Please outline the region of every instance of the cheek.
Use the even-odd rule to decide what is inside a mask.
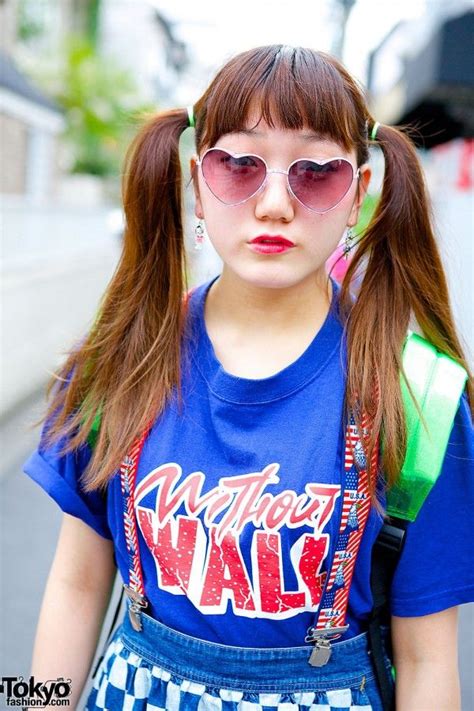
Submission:
[[[296,203],[295,218],[298,222],[298,226],[306,233],[314,236],[317,241],[335,249],[346,229],[351,215],[356,193],[354,188],[351,188],[341,201],[335,208],[323,213],[317,213],[309,210],[299,203]]]
[[[218,251],[222,249],[226,250],[230,250],[237,240],[245,239],[242,229],[246,215],[245,210],[245,205],[241,206],[226,206],[221,203],[206,189],[206,193],[201,193],[201,202],[204,215],[206,232],[211,242]]]
[[[250,232],[247,234],[243,229],[241,220],[237,214],[231,217],[215,212],[206,223],[206,231],[210,242],[223,261],[237,259],[247,252],[246,242],[251,236]]]
[[[305,232],[310,236],[310,240],[306,240],[308,248],[314,254],[331,253],[335,250],[343,235],[346,228],[349,212],[346,208],[345,210],[336,210],[318,215],[312,215],[304,220],[305,224]]]

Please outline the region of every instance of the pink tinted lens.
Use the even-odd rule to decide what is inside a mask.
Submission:
[[[233,156],[226,151],[219,149],[211,149],[203,156],[201,168],[204,178],[209,188],[218,199],[227,204],[237,204],[251,197],[260,187],[265,180],[266,172],[266,167],[263,161],[256,156],[251,155]]]
[[[312,160],[298,160],[291,166],[288,177],[290,186],[294,194],[304,205],[316,211],[327,211],[339,203],[348,191],[353,181],[353,167],[348,161],[341,159],[334,159],[321,165]]]

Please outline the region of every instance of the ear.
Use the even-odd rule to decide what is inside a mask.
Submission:
[[[193,155],[190,160],[190,171],[192,179],[193,186],[195,198],[195,209],[194,207],[195,216],[199,219],[203,219],[204,217],[200,195],[199,189],[198,168],[196,161],[197,161],[197,156]]]
[[[359,219],[360,210],[367,192],[372,172],[368,164],[363,164],[360,168],[360,175],[358,181],[357,193],[348,219],[347,226],[350,227],[354,227],[357,223]]]

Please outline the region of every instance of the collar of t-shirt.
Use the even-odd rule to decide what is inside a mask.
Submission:
[[[287,396],[305,386],[311,380],[318,376],[340,342],[343,329],[339,319],[338,297],[341,288],[331,277],[332,287],[332,300],[324,322],[305,351],[292,363],[274,375],[261,379],[248,379],[230,374],[222,366],[217,358],[205,325],[204,314],[204,307],[206,296],[212,285],[219,278],[218,276],[198,287],[193,293],[189,303],[193,345],[192,352],[200,354],[195,364],[206,381],[211,392],[223,400],[237,404],[252,404],[270,402]]]

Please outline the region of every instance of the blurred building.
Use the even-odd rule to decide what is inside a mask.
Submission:
[[[134,4],[132,14],[130,4],[108,0],[102,0],[100,43],[105,53],[115,55],[124,67],[130,70],[145,96],[164,106],[176,105],[176,91],[189,60],[187,47],[178,35],[175,23],[150,3],[146,2],[138,2]]]
[[[58,134],[64,129],[64,121],[62,113],[58,106],[32,83],[16,66],[10,57],[0,51],[0,163],[4,168],[0,174],[0,194],[16,195],[40,202],[53,194],[56,177],[57,165],[56,157],[58,145]]]
[[[176,24],[148,0],[137,0],[133,2],[118,2],[114,0],[59,0],[0,0],[0,25],[2,29],[2,45],[7,53],[19,55],[27,63],[36,57],[44,64],[57,61],[65,37],[74,34],[86,37],[106,57],[111,54],[123,68],[130,71],[142,92],[143,98],[161,103],[173,102],[173,93],[188,62],[187,46],[178,36]],[[18,32],[24,37],[19,40]]]
[[[474,63],[472,59],[472,50],[474,43],[474,10],[456,10],[457,2],[445,4],[443,12],[430,14],[420,20],[399,23],[372,53],[369,61],[368,88],[372,98],[373,113],[383,123],[416,125],[417,131],[412,137],[420,147],[429,148],[457,138],[470,138],[474,136]]]
[[[18,67],[12,58],[17,40],[17,19],[18,3],[14,0],[3,0],[0,4],[1,45],[0,52],[0,163],[3,168],[0,174],[0,195],[16,196],[35,201],[40,201],[52,195],[57,172],[57,160],[58,136],[64,127],[63,114],[59,107],[34,84]]]

